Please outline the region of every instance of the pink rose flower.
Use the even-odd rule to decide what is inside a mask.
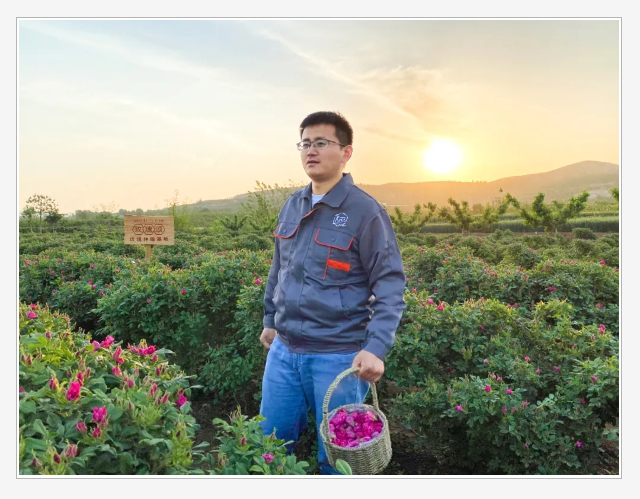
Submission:
[[[107,413],[107,409],[103,406],[104,407],[94,407],[93,410],[93,416],[92,416],[94,421],[99,424],[103,422],[105,418]]]
[[[507,388],[506,393],[508,394],[512,394],[513,392],[511,388]]]
[[[75,400],[80,396],[80,392],[81,384],[78,382],[71,382],[66,392],[66,396],[67,400],[71,401]]]
[[[463,411],[463,407],[461,405],[457,405],[456,408],[456,409],[458,412],[462,412]]]
[[[79,421],[76,425],[76,429],[78,432],[85,433],[87,430],[86,424],[82,421]]]
[[[37,317],[35,313],[36,312],[30,311],[27,314],[27,318],[30,319],[35,319]]]
[[[484,388],[485,392],[490,393],[491,391],[491,387],[488,385],[487,384]]]
[[[182,288],[181,293],[183,295],[187,294],[186,293],[186,292],[185,288]]]
[[[583,444],[579,441],[576,442],[576,447],[581,448],[583,447]]]
[[[70,458],[76,457],[77,455],[77,446],[73,444],[70,444],[66,447],[65,452],[65,457]]]
[[[264,458],[266,463],[269,464],[273,461],[274,457],[272,453],[265,453],[261,455]]]
[[[178,407],[181,407],[187,402],[187,398],[183,395],[185,394],[180,393],[180,395],[176,403]]]

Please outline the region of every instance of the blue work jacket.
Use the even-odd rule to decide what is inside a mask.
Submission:
[[[264,298],[264,327],[276,329],[281,340],[295,353],[346,353],[365,349],[383,360],[393,345],[396,330],[406,304],[404,300],[405,276],[400,252],[390,219],[384,208],[372,197],[355,185],[350,174],[343,174],[342,179],[312,208],[312,189],[311,184],[291,195],[280,212],[275,234],[275,249]]]

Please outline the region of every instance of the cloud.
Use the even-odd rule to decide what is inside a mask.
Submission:
[[[320,34],[307,24],[304,31],[300,31],[296,25],[280,25],[280,31],[288,30],[287,36],[264,29],[257,29],[253,33],[276,42],[307,62],[309,71],[347,86],[348,93],[367,97],[375,101],[379,106],[396,114],[416,121],[423,130],[431,134],[451,132],[469,123],[460,97],[469,93],[470,85],[449,82],[445,70],[439,68],[431,69],[419,65],[387,67],[382,60],[377,61],[379,67],[365,72],[358,70],[359,58],[351,60],[342,53],[330,61],[301,47],[320,46],[326,51],[326,46],[310,43],[304,43],[300,41],[317,39]],[[369,58],[369,62],[374,62],[375,58]],[[375,51],[375,45],[369,48]]]
[[[468,91],[467,85],[448,83],[445,77],[445,71],[438,69],[430,69],[419,66],[406,67],[400,66],[392,69],[377,69],[361,75],[357,77],[358,81],[378,94],[383,95],[397,106],[417,119],[425,131],[442,133],[443,129],[453,129],[464,123],[465,118],[464,113],[458,104],[459,98],[461,94]]]

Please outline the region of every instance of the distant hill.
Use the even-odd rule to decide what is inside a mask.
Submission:
[[[589,202],[598,199],[611,199],[609,190],[614,187],[619,187],[619,165],[594,161],[583,161],[547,172],[509,177],[490,182],[450,182],[394,183],[379,185],[361,185],[362,188],[380,202],[392,205],[412,207],[416,203],[434,202],[438,205],[446,205],[448,197],[452,197],[458,201],[467,200],[471,206],[476,203],[484,204],[501,195],[499,191],[508,192],[522,202],[530,202],[540,192],[545,193],[545,201],[556,200],[563,201],[586,190],[590,192]]]
[[[484,204],[501,195],[499,191],[508,192],[522,202],[531,202],[539,192],[545,192],[545,201],[557,200],[564,201],[586,190],[591,193],[589,201],[612,199],[609,190],[614,187],[619,187],[619,165],[596,161],[583,161],[546,172],[508,177],[489,182],[455,182],[451,181],[408,183],[390,183],[378,185],[356,184],[386,206],[401,206],[409,210],[417,203],[433,202],[440,206],[447,204],[447,200],[450,196],[459,201],[466,200],[471,205],[478,203]],[[211,211],[232,212],[238,211],[249,194],[242,194],[229,199],[201,201],[187,206],[197,212],[205,208]]]

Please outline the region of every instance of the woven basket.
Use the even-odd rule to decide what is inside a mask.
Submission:
[[[387,467],[391,459],[392,453],[389,426],[386,416],[379,409],[376,389],[374,383],[370,383],[373,401],[373,406],[365,404],[350,404],[339,407],[328,413],[328,408],[331,396],[341,380],[348,375],[359,371],[360,367],[352,367],[339,374],[335,380],[329,387],[323,402],[323,420],[320,426],[320,432],[329,463],[334,469],[336,460],[341,459],[348,463],[354,475],[373,475],[379,473]],[[383,427],[379,436],[375,439],[361,444],[357,447],[349,448],[341,447],[331,443],[329,435],[329,421],[341,408],[349,412],[356,410],[372,410],[383,422]]]

